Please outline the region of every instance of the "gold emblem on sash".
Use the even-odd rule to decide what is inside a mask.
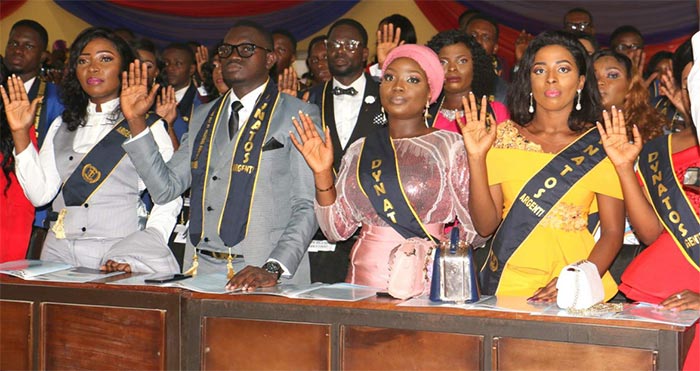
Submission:
[[[124,127],[120,127],[122,126],[116,128],[116,131],[120,134],[126,138],[128,138],[131,134],[130,130]]]
[[[102,174],[101,173],[96,167],[91,164],[86,164],[83,168],[81,173],[83,180],[90,184],[94,184],[100,180]]]
[[[489,268],[494,272],[496,272],[498,269],[499,264],[498,263],[498,259],[494,253],[492,249],[489,253]]]

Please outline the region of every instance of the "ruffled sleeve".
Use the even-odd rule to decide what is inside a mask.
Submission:
[[[350,183],[356,183],[355,179],[357,162],[363,139],[361,139],[351,145],[346,152],[342,159],[338,176],[335,182],[337,197],[333,204],[326,206],[321,206],[315,201],[314,203],[316,216],[320,227],[326,237],[332,242],[345,240],[352,236],[353,234],[361,224],[360,219],[353,212],[356,208],[350,203],[347,193]]]

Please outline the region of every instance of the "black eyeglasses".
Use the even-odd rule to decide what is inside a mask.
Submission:
[[[225,43],[218,46],[217,53],[220,58],[227,58],[232,55],[233,51],[235,50],[241,58],[250,58],[255,52],[255,50],[259,48],[268,52],[272,52],[272,50],[263,47],[252,43],[243,43],[235,45]]]
[[[643,45],[629,44],[618,44],[615,49],[619,52],[634,51],[638,50],[643,48]]]
[[[565,27],[567,30],[583,32],[591,26],[590,22],[565,22]]]
[[[340,51],[341,48],[348,52],[352,54],[358,51],[362,43],[357,40],[326,40],[325,42],[327,47],[329,51]]]

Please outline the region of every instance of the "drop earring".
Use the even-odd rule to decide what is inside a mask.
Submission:
[[[529,105],[528,112],[530,113],[534,113],[533,99],[533,95],[531,91],[529,94]]]
[[[428,119],[430,116],[429,111],[430,101],[427,101],[426,104],[424,112],[424,120],[426,127],[430,127],[430,125],[428,123]]]
[[[577,103],[575,107],[576,110],[579,111],[580,111],[582,107],[581,104],[581,89],[577,89],[577,95],[578,93],[577,99]]]

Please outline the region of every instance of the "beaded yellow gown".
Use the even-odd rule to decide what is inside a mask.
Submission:
[[[595,245],[595,240],[587,228],[589,213],[597,212],[596,193],[622,199],[622,192],[616,172],[610,160],[605,158],[568,191],[534,229],[528,237],[516,250],[505,265],[496,293],[498,295],[521,296],[531,296],[537,289],[546,285],[555,277],[557,277],[564,266],[587,258]],[[487,157],[487,166],[490,185],[500,185],[503,195],[504,206],[503,217],[506,215],[523,186],[557,154],[543,152],[541,146],[525,139],[519,132],[514,122],[507,121],[498,127],[497,138]],[[617,285],[608,271],[603,277],[605,300],[611,299],[617,293]]]

